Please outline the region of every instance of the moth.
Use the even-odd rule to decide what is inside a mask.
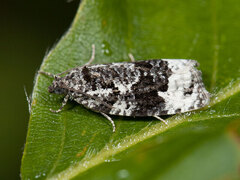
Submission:
[[[64,94],[65,96],[61,106],[58,110],[50,110],[56,113],[61,111],[69,99],[73,100],[87,108],[99,113],[106,117],[111,123],[115,133],[115,126],[114,122],[109,115],[130,116],[137,117],[152,116],[166,123],[166,122],[158,116],[169,115],[196,110],[205,106],[209,103],[210,95],[204,86],[202,79],[202,72],[195,68],[199,65],[196,60],[176,59],[156,59],[135,61],[133,56],[129,54],[131,62],[126,62],[103,64],[99,64],[91,65],[95,56],[95,46],[92,44],[92,55],[88,63],[82,66],[71,69],[55,75],[47,72],[40,71],[40,73],[54,78],[52,85],[49,85],[48,92],[58,94]]]

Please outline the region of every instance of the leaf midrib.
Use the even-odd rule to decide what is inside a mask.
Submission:
[[[127,149],[139,143],[151,138],[156,135],[160,134],[187,121],[196,113],[192,113],[192,115],[190,116],[180,115],[174,116],[167,119],[168,123],[168,126],[163,125],[163,123],[158,123],[152,126],[147,126],[137,133],[131,136],[128,136],[119,141],[120,145],[119,147],[115,147],[114,145],[110,146],[107,144],[105,145],[109,148],[104,148],[96,155],[92,157],[91,156],[87,156],[78,163],[69,167],[65,170],[60,173],[53,176],[48,179],[70,179],[87,170],[100,164],[105,162],[106,159],[112,156],[122,152]],[[240,91],[240,78],[233,83],[232,82],[227,86],[220,91],[217,95],[212,98],[210,104],[206,107],[208,108],[213,106],[232,96]],[[206,116],[202,116],[194,119],[193,121],[200,121],[207,120],[215,118],[234,117],[239,117],[240,114],[232,114],[228,115],[222,115]]]
[[[61,159],[61,157],[64,147],[66,135],[66,118],[64,118],[63,123],[63,129],[61,141],[60,145],[59,152],[55,161],[47,177],[46,178],[47,180],[50,176],[51,178],[51,176],[55,170],[58,164],[60,159]]]

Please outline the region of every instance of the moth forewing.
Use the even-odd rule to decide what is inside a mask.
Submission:
[[[194,60],[176,59],[160,59],[137,61],[130,55],[132,62],[127,62],[104,64],[89,65],[90,63],[84,66],[65,71],[66,75],[61,78],[56,78],[52,85],[53,93],[60,91],[67,92],[64,100],[60,109],[54,112],[60,112],[69,98],[96,112],[100,113],[104,116],[112,123],[113,131],[115,131],[115,125],[111,118],[107,115],[131,116],[135,117],[144,116],[151,116],[156,118],[162,120],[159,116],[186,112],[201,108],[208,104],[210,96],[204,86],[202,81],[201,72],[195,67],[199,64]],[[42,72],[42,73],[51,77],[57,77],[49,73]],[[93,62],[94,54],[92,56],[89,62]],[[58,76],[63,74],[61,72]]]

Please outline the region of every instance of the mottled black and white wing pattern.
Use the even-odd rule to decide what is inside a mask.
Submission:
[[[201,76],[201,72],[195,68],[197,66],[197,62],[193,60],[155,59],[157,60],[153,60],[105,64],[91,65],[76,68],[71,71],[65,76],[58,79],[59,87],[67,91],[70,98],[88,108],[94,111],[112,115],[129,116],[154,116],[175,114],[195,110],[205,106],[209,103],[209,94],[205,88]]]

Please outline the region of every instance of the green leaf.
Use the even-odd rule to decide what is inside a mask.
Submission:
[[[127,54],[131,52],[137,60],[156,58],[171,58],[194,59],[198,60],[206,87],[212,94],[211,102],[208,106],[199,111],[167,117],[168,126],[152,118],[137,118],[113,116],[116,126],[116,132],[112,134],[112,128],[110,124],[104,117],[73,102],[69,102],[62,112],[57,114],[50,112],[50,108],[56,109],[60,107],[63,97],[48,93],[47,88],[51,83],[51,79],[42,75],[37,75],[33,93],[32,107],[26,143],[22,160],[21,175],[23,179],[146,179],[210,179],[237,178],[237,170],[239,163],[239,148],[236,140],[239,134],[240,104],[240,64],[238,58],[240,35],[240,24],[236,21],[240,15],[240,1],[234,0],[188,0],[184,1],[144,0],[84,0],[81,4],[71,27],[54,48],[46,56],[41,67],[42,71],[54,73],[59,73],[71,68],[85,64],[91,56],[91,44],[96,45],[96,58],[94,63],[104,63],[129,61]]]

